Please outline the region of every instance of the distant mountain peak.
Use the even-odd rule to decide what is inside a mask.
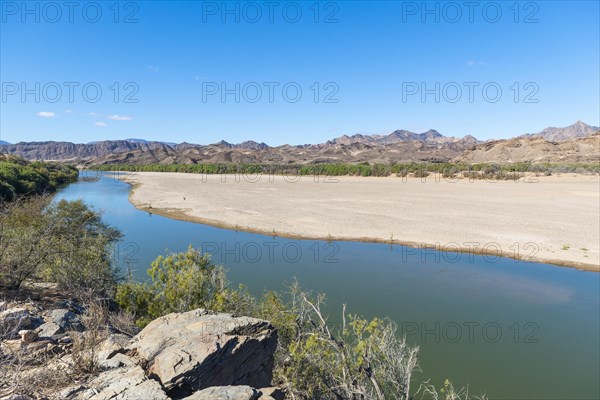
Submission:
[[[263,142],[258,143],[258,142],[252,140],[248,140],[237,144],[233,144],[224,140],[222,140],[215,144],[224,147],[233,149],[234,148],[246,149],[251,150],[259,150],[269,148],[271,147]]]
[[[243,142],[236,145],[234,147],[241,148],[252,150],[256,150],[269,148],[271,146],[269,146],[263,142],[259,143],[255,141],[252,140],[248,140]]]
[[[540,132],[522,135],[521,137],[540,138],[544,139],[544,140],[557,142],[588,136],[598,131],[598,127],[589,125],[579,119],[578,121],[571,125],[566,127],[550,127],[546,128]]]
[[[432,135],[439,137],[442,137],[443,135],[437,131],[433,129],[431,129],[427,131],[423,134],[427,134]]]
[[[148,141],[144,139],[134,138],[127,138],[126,141],[134,143],[148,143]]]
[[[222,140],[215,144],[218,145],[223,146],[228,148],[232,148],[233,146],[232,144],[224,140]]]

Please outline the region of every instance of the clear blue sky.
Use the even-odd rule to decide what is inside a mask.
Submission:
[[[223,15],[222,2],[172,2],[146,1],[118,3],[118,16],[113,2],[83,2],[73,10],[40,2],[28,3],[31,13],[22,9],[24,3],[1,0],[0,60],[2,89],[0,139],[11,142],[47,140],[89,141],[132,137],[177,142],[213,143],[223,139],[234,142],[252,139],[274,145],[316,143],[348,133],[388,133],[398,128],[420,132],[433,128],[447,135],[473,135],[481,139],[508,137],[553,126],[567,126],[578,120],[600,126],[599,1],[557,1],[519,2],[518,15],[512,2],[482,2],[472,11],[461,2],[428,2],[427,7],[440,13],[423,14],[422,2],[320,2],[316,16],[314,2],[280,2],[271,15],[267,3],[227,2],[232,13]],[[227,94],[223,103],[220,93],[210,95],[208,89],[221,91],[221,83],[234,92],[238,82],[240,101],[236,102],[235,93]],[[87,101],[81,88],[92,81],[103,91],[97,102],[94,84],[88,86]],[[126,103],[126,95],[136,90],[137,103]],[[421,84],[434,92],[420,98]],[[474,82],[472,103],[465,82]],[[296,87],[302,89],[302,96],[293,104]],[[498,101],[493,103],[497,86],[503,91]],[[267,82],[274,82],[272,103]],[[22,84],[32,92],[22,97]],[[317,103],[314,82],[320,83]],[[488,83],[487,101],[481,89]],[[255,84],[262,88],[262,96],[258,98]],[[287,100],[281,88],[288,83]],[[68,85],[74,85],[71,104]],[[116,101],[115,81],[120,88]],[[440,100],[436,102],[436,81]],[[458,98],[457,85],[463,92]],[[262,14],[257,18],[256,5]]]

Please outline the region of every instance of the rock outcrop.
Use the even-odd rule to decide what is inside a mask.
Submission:
[[[20,330],[30,327],[31,323],[31,317],[28,309],[20,307],[13,307],[0,312],[0,337],[12,337],[16,336]]]
[[[190,396],[185,398],[185,400],[259,400],[260,392],[253,388],[248,386],[218,386],[216,387],[211,387],[197,392]]]
[[[85,390],[79,389],[73,398],[95,400],[107,400],[114,399],[131,400],[135,399],[154,400],[166,400],[170,399],[162,389],[160,383],[154,380],[147,378],[143,369],[137,365],[132,367],[112,369],[102,373],[88,384]]]
[[[245,317],[233,317],[227,314],[214,314],[201,309],[184,313],[167,315],[152,322],[135,338],[134,342],[129,348],[147,367],[148,375],[157,378],[168,392],[181,393],[197,391],[212,386],[245,385],[256,387],[263,387],[271,384],[274,355],[277,344],[277,336],[273,327],[266,321]]]
[[[99,361],[101,366],[107,370],[86,385],[72,390],[67,398],[83,400],[134,399],[225,399],[232,400],[273,399],[271,393],[278,393],[276,388],[269,388],[271,384],[275,350],[277,346],[277,333],[269,322],[247,317],[234,317],[228,314],[220,314],[199,309],[190,312],[170,314],[155,320],[130,341],[126,341],[121,335],[110,335],[99,348]],[[259,388],[266,387],[264,395]]]
[[[82,331],[84,328],[80,321],[78,316],[70,310],[66,309],[56,309],[51,311],[49,316],[52,323],[58,325],[63,332],[69,330]]]
[[[108,325],[99,329],[85,326],[90,317],[76,304],[53,303],[49,306],[27,300],[0,303],[0,327],[4,334],[0,339],[0,356],[12,363],[20,361],[12,356],[17,355],[31,364],[22,364],[23,369],[18,379],[24,382],[38,382],[51,377],[52,382],[41,395],[32,383],[6,393],[0,386],[0,400],[7,394],[27,398],[82,400],[166,400],[170,399],[211,400],[283,400],[286,394],[272,384],[274,356],[277,346],[277,332],[269,322],[249,317],[240,317],[198,309],[190,312],[169,314],[153,321],[133,338]],[[65,379],[72,371],[83,371],[77,366],[93,349],[80,347],[91,339],[98,340],[93,346],[94,369],[74,386],[72,378]]]

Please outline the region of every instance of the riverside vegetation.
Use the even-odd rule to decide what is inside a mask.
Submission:
[[[566,173],[581,173],[596,174],[600,173],[600,163],[584,163],[562,164],[521,162],[507,164],[485,163],[465,163],[457,162],[423,163],[417,162],[405,163],[383,164],[363,162],[355,164],[260,164],[229,163],[223,164],[149,164],[145,165],[125,164],[101,165],[89,167],[94,170],[104,171],[143,172],[173,172],[207,174],[275,174],[297,176],[365,176],[384,177],[394,175],[403,177],[410,175],[417,177],[425,177],[432,173],[441,175],[445,178],[459,178],[509,180],[522,178],[528,174],[547,175]]]
[[[404,399],[415,398],[455,400],[470,398],[467,389],[456,390],[448,380],[440,390],[426,382],[412,390],[413,374],[418,368],[417,358],[418,348],[409,345],[398,334],[396,324],[387,318],[366,319],[343,310],[341,327],[332,325],[322,310],[326,297],[305,292],[296,281],[291,283],[287,293],[266,292],[260,298],[252,297],[244,286],[233,288],[228,281],[224,267],[214,264],[209,256],[191,247],[185,252],[168,254],[158,258],[149,266],[149,282],[136,282],[119,276],[112,263],[112,246],[122,237],[120,232],[102,221],[101,215],[81,201],[52,202],[50,197],[34,194],[30,191],[28,196],[2,202],[0,208],[0,297],[36,297],[35,292],[49,284],[56,290],[56,295],[81,305],[81,319],[86,331],[72,335],[70,349],[73,362],[54,371],[52,379],[28,376],[25,387],[21,376],[32,366],[52,362],[52,354],[43,359],[23,353],[23,349],[11,351],[5,336],[0,342],[0,394],[15,394],[17,389],[24,387],[36,398],[47,398],[43,393],[57,393],[61,386],[91,379],[101,368],[96,361],[103,330],[108,326],[113,330],[132,335],[155,319],[170,313],[199,309],[249,316],[270,321],[279,334],[272,383],[284,389],[288,397],[294,399]]]
[[[60,187],[77,180],[78,174],[78,170],[72,166],[59,163],[30,162],[16,156],[6,155],[0,155],[0,201],[11,201],[22,195],[51,193]]]

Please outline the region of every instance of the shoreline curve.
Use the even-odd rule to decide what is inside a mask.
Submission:
[[[413,241],[391,238],[386,240],[381,238],[364,236],[322,235],[310,235],[286,231],[264,229],[232,223],[221,220],[200,217],[192,214],[193,210],[189,208],[152,207],[134,197],[145,184],[140,182],[132,182],[125,179],[120,179],[131,186],[128,197],[129,201],[136,209],[176,220],[202,224],[218,228],[283,238],[303,240],[338,241],[352,242],[375,243],[404,246],[420,250],[429,249],[444,252],[451,252],[517,259],[527,262],[549,264],[560,267],[567,267],[590,272],[600,272],[600,265],[592,263],[546,257],[528,256],[519,253],[521,252],[512,253],[500,250],[466,247],[454,242],[452,247],[440,246],[438,242]],[[454,247],[455,243],[459,247]]]

